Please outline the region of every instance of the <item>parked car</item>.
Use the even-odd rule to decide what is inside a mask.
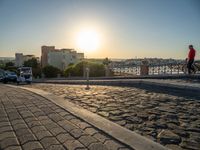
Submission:
[[[5,71],[4,74],[3,79],[3,83],[12,82],[17,82],[17,74],[15,72]]]
[[[4,74],[4,70],[0,69],[0,82],[4,81],[3,80]]]
[[[3,75],[0,75],[0,82],[3,82]]]

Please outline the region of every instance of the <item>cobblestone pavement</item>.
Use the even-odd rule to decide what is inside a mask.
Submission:
[[[94,150],[129,150],[129,148],[110,137],[106,134],[99,130],[58,106],[52,102],[38,95],[31,92],[25,90],[8,87],[0,85],[0,149],[11,150],[30,150],[34,149],[63,150],[65,149],[70,150],[87,150],[85,149]]]
[[[29,86],[30,87],[37,88],[53,93],[58,96],[64,97],[65,99],[78,105],[84,108],[100,115],[127,128],[147,137],[164,145],[174,150],[185,149],[200,150],[200,101],[196,99],[191,99],[165,94],[152,92],[145,90],[134,88],[121,87],[101,86],[91,86],[91,90],[85,90],[85,86],[75,85],[67,85],[45,84],[34,84]]]

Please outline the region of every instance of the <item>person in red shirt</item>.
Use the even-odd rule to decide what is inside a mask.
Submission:
[[[187,61],[188,59],[187,63],[188,73],[191,74],[191,69],[194,73],[195,71],[194,66],[193,65],[195,57],[196,50],[193,48],[193,45],[189,45],[189,50],[188,57]]]

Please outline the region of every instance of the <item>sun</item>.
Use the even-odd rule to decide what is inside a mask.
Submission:
[[[77,38],[77,44],[78,48],[84,51],[90,52],[94,51],[98,49],[100,45],[100,37],[98,33],[96,31],[92,30],[86,30],[79,32]]]

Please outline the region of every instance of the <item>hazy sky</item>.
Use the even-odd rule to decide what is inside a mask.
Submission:
[[[102,57],[117,58],[153,57],[174,58],[185,58],[188,50],[188,44],[193,44],[199,54],[200,52],[200,0],[0,0],[0,56],[14,56],[15,52],[22,52],[26,54],[34,54],[40,57],[41,45],[54,45],[58,48],[77,48],[76,40],[78,32],[87,29],[94,29],[101,38],[99,48],[95,51],[86,53],[86,57],[104,58]],[[196,57],[200,59],[200,54]],[[84,50],[76,49],[80,51]]]

